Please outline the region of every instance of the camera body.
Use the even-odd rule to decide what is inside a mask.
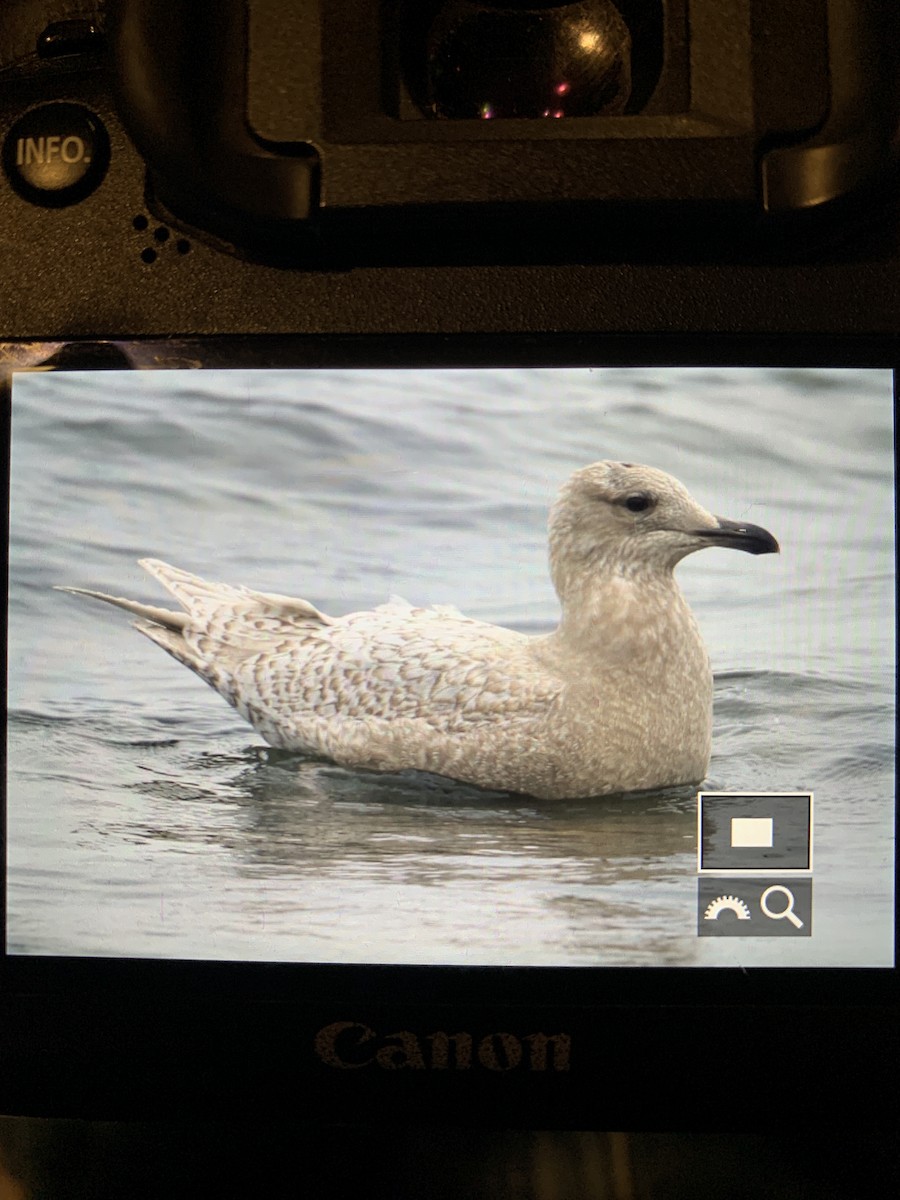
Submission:
[[[421,78],[440,5],[243,3],[147,6],[119,1],[82,20],[53,23],[46,4],[7,5],[10,54],[0,77],[4,137],[0,229],[11,288],[4,302],[2,334],[10,338],[223,334],[507,334],[547,332],[639,334],[891,334],[896,327],[896,214],[892,150],[898,111],[893,14],[877,3],[813,0],[786,6],[765,0],[620,4],[633,27],[629,96],[623,113],[542,118],[436,116]],[[581,5],[543,6],[551,16]]]
[[[50,344],[68,366],[95,364],[122,342],[135,366],[228,364],[236,345],[245,364],[366,365],[726,363],[895,365],[900,327],[900,231],[894,159],[898,113],[896,13],[874,0],[623,0],[616,6],[262,0],[142,3],[126,0],[67,8],[21,0],[0,12],[0,44],[10,47],[0,70],[0,245],[7,283],[0,306],[4,369],[46,361]],[[894,1121],[897,1050],[894,971],[764,971],[432,969],[6,959],[0,1006],[0,1101],[8,1111],[105,1117],[253,1113],[342,1121],[447,1119],[551,1127],[732,1127],[733,1113],[717,1101],[725,1062],[757,1129],[783,1118],[769,1109],[774,1070],[803,1081],[809,1104],[790,1118],[806,1130],[837,1109],[867,1129]],[[529,76],[498,70],[506,107],[490,110],[490,37],[540,49],[555,109]],[[612,63],[581,86],[576,50],[561,76],[552,64],[567,34],[546,24],[570,16],[591,52],[611,10]]]

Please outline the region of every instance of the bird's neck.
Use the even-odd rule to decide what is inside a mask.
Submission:
[[[691,620],[689,611],[670,569],[647,574],[618,574],[610,572],[570,581],[559,591],[562,611],[557,637],[571,646],[587,649],[594,643],[602,645],[607,653],[612,645],[619,645],[625,653],[653,652],[652,642],[674,623],[684,619]]]

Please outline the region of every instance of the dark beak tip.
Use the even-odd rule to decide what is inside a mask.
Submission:
[[[757,527],[751,527],[747,534],[753,539],[758,547],[756,552],[762,554],[769,553],[780,554],[780,546],[777,540],[767,531],[760,529],[758,533],[756,531]]]
[[[720,544],[745,551],[755,555],[771,553],[780,553],[780,545],[771,533],[759,526],[744,522],[737,522],[725,518],[717,517],[719,525]]]
[[[780,554],[781,549],[777,540],[765,530],[760,529],[756,533],[757,527],[751,527],[747,532],[747,536],[751,544],[747,546],[754,554]]]

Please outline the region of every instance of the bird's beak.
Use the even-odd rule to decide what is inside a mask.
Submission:
[[[737,522],[717,516],[718,527],[700,529],[693,531],[696,535],[705,539],[710,546],[720,546],[738,549],[756,555],[780,552],[779,544],[772,534],[763,528],[746,522]]]

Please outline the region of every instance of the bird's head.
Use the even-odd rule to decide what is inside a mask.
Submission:
[[[627,577],[657,577],[670,572],[683,557],[704,547],[721,546],[758,554],[779,552],[778,543],[770,533],[759,526],[715,516],[697,503],[679,481],[657,468],[628,463],[603,460],[576,471],[562,488],[550,514],[550,549],[552,578],[561,597],[566,593],[572,575],[582,576],[609,573]]]

